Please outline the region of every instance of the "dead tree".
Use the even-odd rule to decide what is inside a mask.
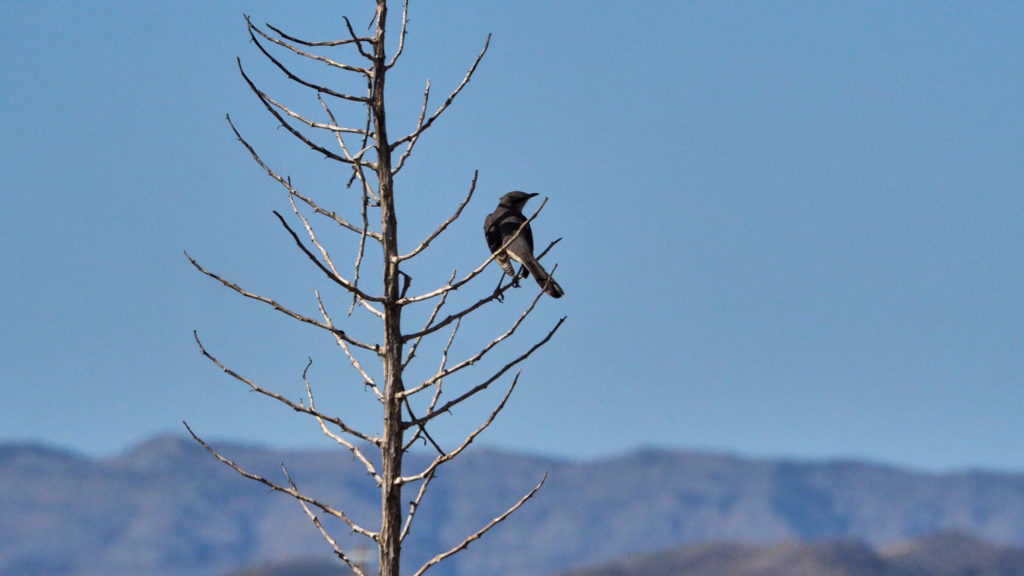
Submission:
[[[431,86],[428,80],[417,122],[396,139],[389,136],[385,97],[386,78],[405,48],[408,1],[403,4],[401,15],[392,17],[400,27],[396,42],[387,43],[388,8],[386,0],[379,0],[367,35],[360,35],[346,17],[342,40],[308,42],[272,26],[259,27],[245,17],[252,44],[285,78],[315,94],[315,111],[301,111],[274,98],[258,87],[238,60],[241,77],[275,122],[307,149],[345,167],[347,193],[361,198],[359,213],[348,215],[334,208],[335,200],[301,190],[264,160],[228,116],[229,127],[254,160],[286,192],[292,215],[273,214],[297,248],[337,289],[346,301],[349,316],[365,313],[380,323],[381,332],[369,336],[352,334],[329,313],[331,295],[312,290],[318,314],[302,313],[278,300],[254,293],[208,269],[186,253],[194,268],[238,294],[264,304],[297,321],[313,326],[334,340],[354,370],[354,378],[339,385],[366,386],[382,407],[382,425],[376,433],[360,430],[318,408],[306,368],[301,375],[307,397],[298,403],[225,365],[195,337],[200,353],[230,376],[260,394],[314,419],[322,432],[353,455],[380,489],[380,526],[363,526],[344,512],[344,503],[333,505],[303,493],[284,467],[280,481],[251,472],[215,449],[185,425],[197,442],[241,475],[296,499],[336,556],[359,576],[366,573],[319,519],[325,515],[342,521],[351,532],[371,540],[379,551],[379,575],[398,576],[403,540],[411,533],[417,511],[439,467],[455,459],[494,421],[519,381],[518,365],[550,340],[566,318],[560,318],[544,336],[500,367],[459,391],[442,390],[442,381],[474,365],[519,328],[540,299],[541,291],[506,330],[459,362],[448,361],[453,341],[464,318],[502,297],[511,281],[483,298],[471,298],[447,312],[450,296],[481,275],[493,256],[460,277],[454,270],[445,283],[421,294],[409,294],[413,278],[403,270],[462,215],[476,188],[477,174],[449,217],[406,252],[400,251],[395,180],[419,141],[469,83],[491,40],[489,35],[462,80],[431,113]],[[476,428],[455,447],[442,448],[429,433],[437,418],[502,380],[509,380],[504,396]],[[355,78],[365,91],[354,94],[312,81],[294,71],[288,61],[306,59]],[[415,576],[461,551],[529,500],[545,481],[542,477],[536,486],[485,526],[418,567]],[[441,366],[409,386],[402,380],[422,341],[437,337]],[[351,233],[348,247],[356,253],[351,274],[342,273],[331,254],[335,246],[321,241],[320,226],[334,226]],[[403,471],[403,456],[417,440],[427,442],[437,454],[423,470]],[[382,285],[378,291],[361,280],[361,272],[375,256],[371,246],[379,244]],[[412,331],[403,327],[403,310],[421,306],[425,322]],[[367,356],[380,363],[383,382],[378,382],[365,365]],[[412,498],[406,502],[401,495],[408,485]],[[334,53],[347,54],[351,65]]]

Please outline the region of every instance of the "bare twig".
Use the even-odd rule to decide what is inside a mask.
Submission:
[[[247,25],[250,31],[250,35],[253,41],[266,56],[287,74],[289,78],[298,83],[314,88],[317,87],[307,83],[291,74],[264,49],[252,33],[254,31],[271,42],[287,49],[301,56],[324,63],[330,66],[351,72],[355,72],[365,76],[370,75],[370,71],[366,69],[355,67],[321,56],[303,51],[289,43],[273,37],[266,34],[252,23],[250,19],[246,17]],[[324,92],[341,97],[336,93],[328,90]],[[361,99],[349,98],[345,99],[354,99],[361,102]],[[281,33],[272,27],[271,27],[276,32]],[[286,37],[282,33],[281,37]]]
[[[413,519],[417,511],[430,483],[436,474],[432,473],[425,477],[421,482],[415,498],[410,503],[409,513],[406,516],[400,538],[404,541],[410,531]]]
[[[456,457],[460,454],[485,430],[491,425],[496,417],[503,409],[515,388],[519,377],[519,373],[517,373],[505,395],[497,406],[490,414],[483,424],[467,436],[463,443],[453,450],[447,453],[443,453],[434,459],[430,465],[422,472],[412,476],[404,477],[400,479],[402,483],[407,483],[425,479],[427,477],[433,475],[438,467]]]
[[[353,532],[366,536],[376,541],[379,537],[378,533],[367,530],[353,521],[343,512],[306,495],[291,487],[285,487],[261,476],[247,471],[231,460],[225,457],[202,440],[189,426],[187,422],[183,422],[191,437],[219,461],[228,466],[244,477],[259,482],[272,490],[286,494],[315,507],[328,514],[345,522]]]
[[[326,248],[321,244],[308,220],[301,212],[298,208],[294,199],[294,195],[289,195],[289,201],[295,215],[299,218],[307,232],[310,240],[319,251],[326,265],[334,276],[340,276]]]
[[[349,223],[334,212],[323,209],[318,204],[308,197],[300,193],[297,189],[293,188],[290,182],[281,176],[267,165],[255,150],[239,132],[232,122],[228,114],[227,121],[239,142],[246,148],[254,159],[264,170],[268,175],[278,182],[292,195],[298,198],[311,207],[314,211],[331,219],[341,226],[355,232],[360,232],[359,228]],[[379,241],[381,239],[379,234],[371,233],[367,234]]]
[[[445,293],[438,301],[432,311],[425,324],[425,329],[429,328],[446,301],[448,293]],[[410,362],[414,357],[419,345],[422,340],[422,336],[414,338],[402,366],[403,370],[407,367]],[[448,281],[450,284],[457,273],[454,269]]]
[[[216,280],[237,293],[247,298],[261,302],[286,315],[300,321],[328,331],[352,345],[375,352],[379,352],[381,346],[367,344],[353,338],[344,331],[325,324],[307,316],[295,312],[272,299],[250,292],[212,272],[204,268],[186,252],[185,254],[187,258],[195,268],[205,275]]]
[[[444,232],[449,225],[459,218],[463,210],[472,197],[476,187],[478,172],[474,170],[474,175],[472,181],[471,186],[466,196],[451,216],[443,222],[422,242],[412,251],[404,255],[399,256],[400,261],[413,258],[427,248],[431,242]]]
[[[295,137],[311,149],[322,154],[326,157],[347,164],[352,164],[353,161],[338,155],[328,150],[310,139],[301,132],[296,129],[282,117],[280,113],[275,109],[278,105],[256,86],[245,72],[239,58],[238,63],[238,67],[243,78],[251,89],[258,97],[270,114],[278,120],[279,124]]]
[[[363,368],[361,364],[349,349],[348,344],[344,339],[336,338],[337,342],[344,352],[352,365],[362,377],[364,381],[364,385],[371,388],[379,400],[383,400],[383,394],[375,382]],[[320,296],[319,291],[314,290],[318,306],[327,326],[333,326],[333,322],[326,310]]]
[[[472,542],[478,539],[496,525],[502,522],[535,495],[545,482],[547,474],[545,473],[539,483],[518,501],[501,515],[495,518],[482,528],[453,548],[443,553],[436,556],[423,565],[413,576],[420,576],[433,566],[461,551],[468,547]]]
[[[316,414],[316,418],[324,434],[349,450],[366,468],[369,475],[374,478],[379,486],[382,482],[373,465],[365,456],[357,446],[343,437],[333,432],[327,427],[326,422],[320,415],[315,406],[315,401],[311,386],[307,376],[307,372],[312,364],[312,359],[309,360],[302,374],[302,378],[306,389],[310,409]]]
[[[477,352],[476,354],[449,368],[442,366],[436,374],[419,385],[403,392],[404,395],[412,395],[431,386],[436,382],[456,372],[474,364],[481,359],[493,348],[513,334],[525,319],[534,309],[544,292],[540,290],[526,309],[520,315],[508,330],[491,341]],[[447,357],[447,346],[443,356]]]
[[[313,416],[319,420],[330,422],[344,432],[356,438],[375,445],[379,445],[380,439],[366,434],[350,427],[339,418],[326,415],[310,407],[292,401],[282,395],[262,387],[223,364],[206,350],[199,339],[196,331],[194,331],[194,339],[199,348],[201,354],[216,365],[224,372],[233,378],[245,384],[253,391],[278,401],[295,411]]]
[[[567,318],[563,316],[544,337],[525,352],[502,367],[489,378],[460,395],[428,413],[418,420],[408,422],[406,426],[420,425],[435,418],[441,414],[448,412],[454,407],[471,397],[486,389],[509,370],[523,361],[539,348],[546,344]]]
[[[399,42],[396,51],[392,57],[386,68],[388,69],[393,68],[404,49],[404,46],[407,32],[408,16],[408,0],[404,0],[401,21],[401,28],[399,36]]]
[[[366,576],[362,569],[357,563],[352,561],[341,549],[334,538],[325,529],[317,516],[306,502],[300,499],[299,502],[304,511],[311,520],[322,536],[331,546],[335,555],[345,563],[353,572],[357,576]],[[296,492],[300,492],[283,462],[282,461],[281,467],[291,489]]]
[[[373,39],[366,37],[355,37],[354,35],[349,39],[334,41],[305,41],[289,35],[285,33],[276,27],[268,23],[265,25],[283,38],[291,42],[309,47],[331,47],[356,43],[363,42],[369,42]]]
[[[416,129],[408,135],[401,138],[390,144],[390,148],[393,150],[402,144],[407,143],[410,149],[414,146],[420,135],[425,131],[431,127],[435,120],[450,106],[461,91],[468,84],[480,62],[488,49],[491,37],[488,33],[484,46],[460,83],[449,95],[445,101],[426,121],[418,125]]]
[[[503,283],[506,277],[503,274],[497,287],[491,295],[480,299],[476,302],[461,310],[447,316],[441,321],[425,328],[419,332],[413,333],[406,336],[406,338],[420,338],[435,332],[443,328],[452,322],[456,321],[494,300],[501,300],[504,293],[511,287],[516,285],[516,279]],[[552,242],[547,249],[537,256],[538,261],[556,244],[562,239],[560,238]]]
[[[294,231],[279,212],[275,210],[274,214],[292,237],[296,244],[319,269],[327,275],[329,279],[363,299],[374,302],[384,302],[384,298],[368,295],[342,277],[334,273],[320,262],[305,246]]]

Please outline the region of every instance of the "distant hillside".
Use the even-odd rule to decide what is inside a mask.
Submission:
[[[547,472],[548,480],[536,499],[442,570],[446,575],[493,574],[497,576],[543,575],[677,546],[719,541],[761,544],[786,541],[859,540],[873,547],[888,547],[937,532],[961,531],[998,544],[1024,545],[1024,475],[981,473],[933,475],[856,462],[798,462],[745,459],[722,455],[648,450],[605,460],[577,463],[486,451],[474,451],[455,461],[432,485],[403,553],[409,566],[450,547],[500,513]],[[331,560],[327,547],[295,501],[239,477],[190,441],[167,437],[153,440],[113,459],[93,460],[40,446],[0,445],[0,576],[95,576],[115,574],[144,574],[154,576],[216,576],[272,561],[296,559]],[[285,452],[230,445],[220,447],[239,464],[279,479],[283,461],[301,488],[344,509],[357,520],[374,526],[379,495],[361,467],[344,452]],[[355,546],[344,528],[334,526],[346,549]],[[415,455],[407,463],[407,471],[424,465]]]
[[[622,559],[602,565],[568,572],[561,576],[788,576],[1019,576],[1024,574],[1024,549],[994,546],[963,534],[945,534],[919,540],[895,549],[879,552],[862,543],[851,541],[840,541],[760,546],[741,544],[705,544]]]

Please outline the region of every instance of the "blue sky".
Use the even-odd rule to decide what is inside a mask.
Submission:
[[[425,80],[431,80],[436,101],[458,82],[491,32],[491,47],[471,85],[419,146],[397,183],[403,247],[410,248],[458,203],[478,169],[478,190],[464,217],[412,272],[414,289],[427,290],[455,269],[468,272],[487,256],[479,224],[504,191],[521,188],[550,198],[533,228],[539,244],[564,237],[549,258],[568,296],[542,300],[526,328],[474,374],[449,384],[455,391],[530,345],[564,314],[568,323],[526,366],[511,403],[482,444],[571,458],[600,457],[647,445],[802,458],[861,458],[933,470],[974,468],[1024,471],[1024,29],[1024,8],[1014,3],[476,2],[413,3],[406,54],[388,80],[392,135],[406,132],[417,116]],[[114,454],[156,433],[180,433],[185,419],[203,435],[283,446],[329,446],[310,422],[246,391],[197,354],[191,331],[231,367],[298,400],[307,357],[320,404],[368,428],[377,416],[374,402],[324,335],[229,293],[191,268],[182,250],[242,285],[315,314],[311,291],[331,289],[283,234],[271,211],[289,211],[286,197],[235,141],[223,117],[228,114],[274,167],[323,197],[344,199],[343,172],[297,145],[262,109],[237,73],[236,56],[266,91],[312,112],[316,99],[292,87],[249,43],[242,14],[304,37],[344,37],[343,13],[359,27],[369,21],[369,2],[309,3],[288,10],[273,2],[152,3],[11,2],[0,8],[4,81],[0,87],[3,249],[0,318],[0,441],[41,441],[96,455]],[[529,285],[462,328],[455,349],[463,355],[504,328],[535,293]],[[495,393],[439,422],[438,440],[450,445],[483,417]],[[407,378],[430,373],[438,360],[426,350]],[[337,258],[350,263],[351,238],[337,235]],[[499,275],[495,267],[465,299],[489,290]],[[372,337],[373,324],[356,314],[349,328]],[[339,77],[322,67],[310,68],[321,82]],[[335,293],[332,308],[344,318],[345,297]]]

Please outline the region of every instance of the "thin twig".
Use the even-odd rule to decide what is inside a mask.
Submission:
[[[355,232],[360,232],[359,228],[343,219],[334,212],[323,209],[318,204],[308,197],[300,193],[297,189],[293,188],[290,182],[272,169],[266,164],[255,150],[236,128],[228,115],[226,119],[237,139],[247,150],[254,159],[264,170],[267,174],[282,185],[288,192],[288,193],[297,197],[312,208],[317,213],[323,215],[331,219],[341,226]],[[382,239],[379,234],[369,233],[369,235],[379,241]]]
[[[351,72],[355,72],[367,76],[371,73],[369,70],[355,67],[321,56],[303,51],[292,45],[279,39],[274,38],[266,34],[252,23],[250,19],[246,17],[247,24],[253,41],[259,46],[259,44],[252,32],[254,30],[261,36],[265,38],[269,41],[285,48],[301,56],[324,63],[330,66]],[[261,47],[258,48],[280,68],[284,69],[268,52]],[[290,78],[302,84],[307,85],[306,83],[288,73]],[[280,32],[267,24],[271,29],[280,34]],[[281,37],[286,37],[282,33]],[[332,95],[338,95],[333,92]]]
[[[394,67],[398,59],[401,55],[403,51],[407,32],[408,16],[408,0],[404,0],[401,21],[401,27],[399,37],[399,42],[396,51],[387,65],[386,70]]]
[[[438,301],[427,320],[425,324],[425,329],[430,327],[430,326],[445,303],[448,295],[446,292]],[[414,357],[419,345],[422,340],[422,336],[413,339],[412,344],[408,351],[407,356],[402,366],[403,370],[405,369]],[[448,281],[450,284],[457,273],[454,269]]]
[[[187,422],[183,423],[191,437],[219,461],[228,466],[244,477],[259,482],[274,491],[280,492],[307,503],[336,518],[340,519],[348,525],[352,531],[377,541],[379,534],[365,529],[349,518],[344,512],[303,494],[292,487],[285,487],[261,476],[247,471],[231,460],[223,456],[204,441],[191,429]]]
[[[477,183],[478,171],[474,171],[474,175],[472,181],[471,186],[466,196],[458,206],[455,212],[447,219],[443,222],[424,240],[412,251],[404,255],[400,255],[397,260],[401,261],[411,259],[427,248],[431,242],[444,232],[449,225],[459,218],[463,210],[472,198]]]
[[[342,156],[337,155],[311,140],[301,132],[296,129],[289,123],[285,119],[275,108],[277,107],[276,103],[257,87],[244,71],[240,59],[238,59],[238,67],[241,74],[253,93],[257,95],[260,100],[271,115],[277,119],[280,125],[309,148],[322,154],[326,157],[350,165],[352,161]]]
[[[187,258],[195,268],[205,275],[216,280],[237,293],[247,298],[261,302],[286,315],[300,321],[328,331],[352,345],[368,350],[379,353],[381,346],[376,344],[372,345],[364,343],[351,337],[343,330],[325,324],[307,316],[295,312],[272,299],[250,292],[212,272],[204,268],[186,252],[185,254]]]
[[[280,213],[275,210],[273,213],[279,220],[283,227],[289,232],[296,244],[319,269],[333,281],[347,290],[358,295],[362,299],[374,302],[384,302],[384,298],[372,296],[363,292],[358,288],[342,277],[332,272],[317,259],[302,242],[294,231]]]
[[[329,534],[323,526],[318,517],[310,508],[306,502],[299,500],[299,502],[307,516],[309,517],[322,536],[331,546],[335,555],[345,563],[353,572],[357,576],[366,576],[362,569],[357,563],[352,561],[341,549],[338,545],[336,540]],[[281,467],[292,489],[298,491],[298,489],[282,461]]]
[[[502,367],[489,378],[455,398],[447,402],[438,408],[428,413],[418,420],[408,422],[407,426],[424,424],[442,414],[448,412],[454,407],[471,397],[486,389],[509,370],[522,362],[540,347],[546,344],[567,318],[563,316],[544,337],[525,352]]]
[[[497,406],[490,414],[484,423],[467,436],[463,443],[453,450],[447,453],[443,453],[434,459],[430,465],[422,472],[413,476],[403,477],[400,480],[403,484],[424,479],[428,476],[433,475],[437,468],[443,464],[453,459],[463,452],[479,435],[491,425],[497,416],[503,409],[515,388],[519,377],[519,373],[517,373],[505,395]]]
[[[489,46],[492,35],[488,34],[484,46],[460,83],[449,95],[445,101],[427,120],[420,125],[410,134],[401,138],[390,144],[390,148],[393,150],[404,143],[408,143],[410,149],[413,147],[421,134],[432,126],[435,120],[450,106],[461,91],[469,82],[475,72],[478,65],[484,56]]]
[[[413,576],[422,576],[428,569],[446,559],[468,547],[474,541],[478,539],[496,525],[502,522],[535,495],[545,482],[547,474],[545,473],[539,483],[525,495],[515,504],[475,533],[465,539],[459,544],[453,548],[443,553],[436,556],[423,565]]]
[[[374,478],[379,487],[382,483],[382,479],[377,473],[373,465],[356,445],[339,435],[334,433],[328,428],[324,419],[320,417],[315,405],[315,400],[310,383],[307,376],[307,372],[312,364],[312,359],[310,358],[302,374],[302,378],[306,389],[310,409],[316,414],[316,418],[324,434],[349,450],[366,468],[369,475]]]
[[[410,503],[410,508],[405,520],[401,534],[400,539],[404,541],[411,528],[413,518],[418,510],[421,502],[425,494],[430,483],[436,474],[432,473],[424,478],[421,482],[415,498]]]
[[[309,47],[331,47],[361,42],[369,42],[372,40],[367,37],[353,37],[349,39],[334,41],[305,41],[289,35],[272,25],[268,23],[265,25],[286,40]]]
[[[278,401],[297,412],[307,414],[331,423],[347,434],[364,441],[378,446],[381,441],[379,437],[373,437],[348,426],[339,418],[329,416],[303,404],[294,402],[279,394],[258,385],[250,379],[243,376],[225,365],[206,350],[199,339],[196,331],[194,331],[194,339],[198,346],[201,354],[213,363],[224,372],[233,378],[245,384],[253,391]]]
[[[520,315],[509,329],[491,341],[477,352],[476,354],[449,368],[442,366],[436,374],[419,385],[401,392],[405,395],[412,395],[431,386],[436,382],[456,372],[472,365],[479,361],[491,350],[500,343],[512,335],[533,310],[544,293],[543,291],[538,291],[537,295],[526,309]],[[444,354],[447,355],[447,346]]]

